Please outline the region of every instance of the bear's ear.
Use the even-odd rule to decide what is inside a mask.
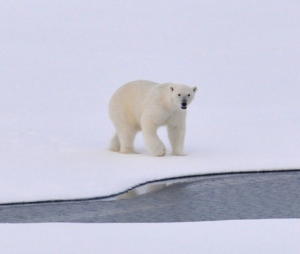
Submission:
[[[193,86],[193,92],[196,93],[197,89],[196,85],[194,88]]]
[[[172,87],[170,87],[170,88],[173,93],[174,88]]]

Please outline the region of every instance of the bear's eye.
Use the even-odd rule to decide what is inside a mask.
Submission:
[[[190,96],[190,94],[187,95]]]
[[[181,96],[181,94],[178,94],[178,96]]]

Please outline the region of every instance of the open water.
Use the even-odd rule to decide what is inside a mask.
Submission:
[[[53,222],[109,223],[136,222],[182,222],[228,220],[257,219],[284,218],[300,218],[300,170],[289,171],[214,175],[194,177],[181,179],[171,182],[160,182],[154,183],[150,186],[146,185],[121,196],[109,199],[102,199],[52,202],[20,204],[0,204],[0,223],[30,223]],[[151,192],[141,195],[140,193],[150,190]]]

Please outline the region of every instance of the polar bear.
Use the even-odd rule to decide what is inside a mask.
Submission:
[[[147,149],[152,156],[164,156],[166,152],[165,146],[158,136],[157,131],[158,127],[166,124],[168,131],[168,135],[172,148],[172,155],[185,155],[183,150],[186,124],[186,110],[188,106],[192,101],[197,90],[197,87],[191,87],[181,84],[168,83],[160,84],[150,81],[142,80],[138,80],[126,84],[119,88],[113,95],[109,104],[109,111],[110,117],[116,129],[116,134],[112,139],[110,145],[110,150],[123,153],[135,153],[134,148],[134,139],[138,131],[142,131],[143,136]]]

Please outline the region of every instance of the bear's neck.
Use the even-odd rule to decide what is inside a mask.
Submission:
[[[167,84],[164,90],[164,93],[163,98],[165,98],[164,101],[164,105],[167,110],[172,112],[178,110],[178,108],[174,102],[173,99],[173,97],[170,91],[170,88]]]

